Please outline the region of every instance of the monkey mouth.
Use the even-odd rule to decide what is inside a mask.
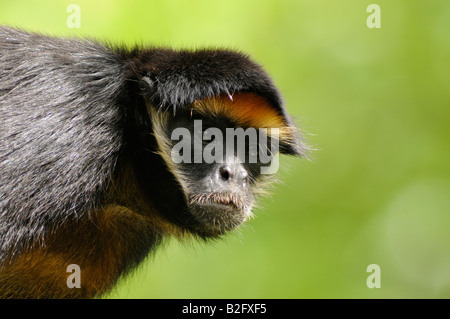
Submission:
[[[245,197],[234,193],[230,193],[212,192],[213,193],[208,193],[193,195],[189,197],[189,204],[194,223],[193,229],[199,234],[206,237],[216,237],[236,228],[248,219],[251,214],[251,207],[245,201]]]
[[[221,193],[213,192],[211,193],[199,194],[190,196],[189,201],[190,205],[215,205],[228,206],[234,210],[241,212],[243,211],[245,207],[243,198],[241,196],[231,193]]]

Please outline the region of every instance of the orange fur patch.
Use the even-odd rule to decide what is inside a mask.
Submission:
[[[280,128],[287,125],[284,120],[263,97],[253,93],[237,93],[232,96],[224,95],[201,100],[194,102],[194,110],[209,115],[222,116],[220,115],[226,116],[242,126],[246,126],[258,128],[263,128],[275,127]]]
[[[295,138],[294,136],[295,128],[288,126],[283,116],[278,113],[269,103],[265,98],[254,93],[242,92],[232,95],[234,96],[223,95],[197,101],[193,103],[193,110],[205,116],[224,116],[230,119],[239,126],[243,127],[266,128],[279,128],[280,139],[288,143]]]

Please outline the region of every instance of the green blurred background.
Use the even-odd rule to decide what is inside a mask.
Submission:
[[[2,0],[0,4],[0,23],[58,35],[88,36],[125,44],[142,43],[180,47],[222,46],[239,49],[248,53],[266,68],[282,91],[289,110],[297,119],[315,150],[310,161],[282,157],[283,169],[272,197],[263,199],[256,218],[223,240],[206,244],[194,242],[181,244],[171,240],[133,274],[122,281],[110,298],[450,298],[450,172],[449,168],[450,104],[450,2],[445,0],[315,1],[311,0],[273,1],[262,0],[246,1],[167,0],[163,1],[95,1],[80,0],[38,1]],[[381,8],[381,29],[368,29],[366,6],[376,2]],[[69,29],[65,23],[69,15],[65,9],[72,3],[78,3],[81,9],[81,29]],[[369,289],[366,284],[368,264],[378,264],[381,268],[381,288]]]

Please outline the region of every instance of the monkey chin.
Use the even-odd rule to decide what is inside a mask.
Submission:
[[[190,203],[190,211],[196,223],[195,232],[203,237],[217,237],[236,228],[248,219],[251,214],[251,205],[243,205],[240,197],[229,194],[209,194],[204,196],[207,200],[194,201]]]

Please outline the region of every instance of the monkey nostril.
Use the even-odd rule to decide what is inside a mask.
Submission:
[[[238,184],[239,185],[245,186],[248,181],[249,177],[248,173],[245,169],[241,168],[239,169],[236,167],[228,165],[224,165],[219,168],[219,174],[221,179],[226,182],[230,182],[233,181],[233,182]]]
[[[221,176],[223,180],[228,181],[230,178],[231,172],[231,168],[228,166],[226,165],[219,168],[220,176]]]

